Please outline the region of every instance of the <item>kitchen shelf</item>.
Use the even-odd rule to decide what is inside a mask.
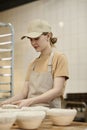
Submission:
[[[11,91],[9,90],[0,90],[1,92],[8,93]]]
[[[7,57],[9,58],[0,58],[0,61],[8,61],[12,60],[12,57]]]
[[[10,41],[6,41],[8,42],[1,42],[0,45],[7,45],[13,43]]]
[[[0,85],[7,85],[11,84],[11,82],[0,82]]]
[[[12,36],[12,34],[2,34],[1,33],[0,38],[5,37]]]
[[[14,74],[13,76],[14,72],[13,73],[14,69],[14,29],[12,24],[10,23],[0,23],[0,93],[4,93],[2,94],[3,96],[5,92],[6,93],[9,93],[8,97],[14,96],[13,95],[13,91],[14,85],[13,80]],[[1,98],[0,96],[0,100],[2,100],[6,98],[2,96]],[[8,91],[6,87],[6,85],[8,87]],[[8,77],[10,78],[7,78]]]
[[[13,50],[11,49],[0,49],[0,52],[11,52]]]
[[[11,68],[11,66],[0,66],[0,68],[7,69]]]
[[[5,77],[3,76],[7,77],[12,76],[12,74],[0,74],[0,76]]]

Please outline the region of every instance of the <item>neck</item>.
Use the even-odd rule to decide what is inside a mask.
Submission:
[[[52,50],[52,47],[50,47],[46,49],[41,52],[41,55],[47,55],[51,54]]]

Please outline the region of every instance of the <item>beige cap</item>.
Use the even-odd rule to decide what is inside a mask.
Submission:
[[[31,22],[30,22],[28,30],[28,32],[24,37],[23,35],[22,39],[26,37],[34,38],[38,37],[44,32],[51,32],[51,27],[49,23],[43,20],[37,19],[39,20],[35,20]]]

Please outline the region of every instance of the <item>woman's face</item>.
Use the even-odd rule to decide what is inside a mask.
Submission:
[[[29,38],[31,42],[31,44],[33,47],[37,52],[41,52],[48,48],[50,46],[49,37],[48,35],[43,35],[43,33],[40,37],[34,38]]]

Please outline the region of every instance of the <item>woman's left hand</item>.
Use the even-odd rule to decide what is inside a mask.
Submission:
[[[33,104],[34,101],[33,98],[29,98],[31,99],[25,99],[13,102],[12,104],[17,105],[18,105],[19,108],[26,107],[27,107]]]

